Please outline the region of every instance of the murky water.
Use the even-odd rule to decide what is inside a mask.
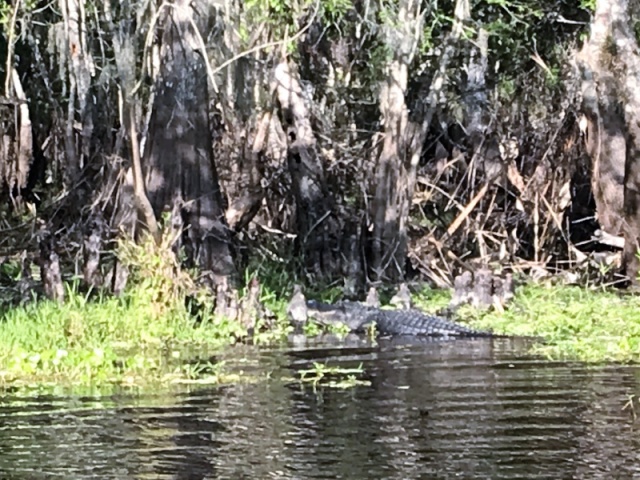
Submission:
[[[523,345],[516,341],[478,340],[405,344],[398,342],[370,346],[354,340],[344,346],[310,345],[275,352],[247,348],[236,352],[236,367],[255,376],[257,381],[218,388],[193,388],[190,392],[159,396],[122,396],[105,398],[55,397],[24,398],[0,397],[0,479],[66,478],[163,479],[400,479],[478,478],[611,479],[640,477],[640,438],[632,412],[623,408],[629,395],[640,393],[640,368],[636,366],[588,367],[578,363],[554,363],[524,355]],[[362,364],[369,384],[346,389],[322,388],[316,390],[287,379],[300,369],[309,368],[314,360],[345,368]]]

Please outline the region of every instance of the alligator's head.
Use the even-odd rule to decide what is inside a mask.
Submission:
[[[312,300],[306,300],[308,317],[323,325],[333,325],[344,324],[352,331],[362,330],[369,321],[366,315],[362,314],[368,308],[360,304],[348,302],[343,302],[336,304],[329,304]]]

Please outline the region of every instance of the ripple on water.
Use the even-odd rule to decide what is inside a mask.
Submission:
[[[613,365],[596,367],[575,363],[549,362],[523,354],[522,341],[494,340],[432,342],[382,341],[376,346],[362,339],[350,338],[347,342],[296,347],[283,352],[243,351],[243,355],[254,356],[255,369],[270,373],[271,380],[167,395],[145,396],[115,396],[104,399],[64,397],[17,398],[0,396],[0,479],[9,478],[279,478],[342,478],[351,480],[377,478],[495,478],[499,479],[574,478],[630,478],[640,475],[638,439],[632,414],[622,410],[629,394],[638,393],[638,367]],[[342,390],[311,388],[277,379],[299,369],[308,368],[314,360],[348,368],[362,363],[371,385]]]

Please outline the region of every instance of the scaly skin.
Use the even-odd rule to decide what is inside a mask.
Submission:
[[[375,323],[376,329],[381,335],[440,336],[471,337],[493,337],[494,335],[489,332],[478,331],[433,315],[428,314],[414,309],[404,310],[388,310],[372,307],[356,302],[341,302],[334,305],[308,300],[307,304],[308,316],[322,324],[328,325],[341,323],[347,325],[352,332],[364,332],[370,326]]]

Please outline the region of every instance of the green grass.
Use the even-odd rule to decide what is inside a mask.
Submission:
[[[544,341],[534,347],[534,352],[556,359],[560,358],[596,362],[614,361],[631,362],[640,361],[640,297],[631,295],[623,296],[615,292],[572,286],[556,286],[528,285],[519,288],[514,299],[503,313],[493,311],[481,312],[466,306],[458,311],[460,318],[468,321],[475,328],[492,330],[497,333],[524,336],[543,337]],[[449,296],[427,290],[417,300],[432,310],[446,305]]]
[[[213,300],[211,293],[195,285],[191,276],[177,268],[178,263],[170,248],[169,239],[164,239],[160,246],[149,240],[140,244],[120,243],[117,256],[131,269],[130,285],[121,297],[83,295],[75,287],[68,287],[64,303],[42,300],[0,312],[0,388],[68,386],[74,388],[93,386],[107,389],[115,386],[154,387],[191,382],[220,382],[226,379],[221,365],[210,360],[223,346],[232,344],[247,333],[238,322],[214,316],[212,312]],[[264,343],[283,337],[287,330],[279,323],[276,329],[257,338]],[[190,314],[186,298],[192,298],[201,307],[197,318]],[[266,303],[274,304],[273,295],[264,294]]]
[[[194,369],[184,362],[193,357],[233,342],[245,332],[237,323],[205,316],[198,324],[181,305],[168,306],[155,304],[145,295],[135,289],[121,298],[106,298],[90,301],[75,291],[68,291],[66,303],[43,301],[7,311],[0,321],[0,386],[21,386],[49,384],[86,385],[102,385],[111,384],[139,386],[185,380],[193,377]]]

